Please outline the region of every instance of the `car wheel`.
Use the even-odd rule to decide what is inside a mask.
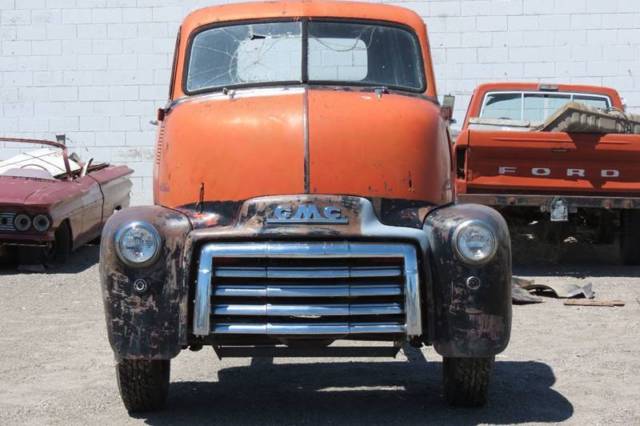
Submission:
[[[170,377],[170,360],[123,360],[117,364],[116,369],[118,386],[122,400],[128,412],[133,413],[155,411],[162,409],[164,407],[168,393]]]
[[[443,360],[443,377],[444,391],[447,402],[452,406],[471,407],[480,407],[486,405],[490,378],[493,369],[494,361],[494,357],[486,358],[451,358],[445,357]]]
[[[640,212],[636,211],[623,211],[621,218],[621,235],[620,244],[622,261],[626,265],[640,265],[640,251],[638,248],[637,244],[640,239]]]
[[[63,264],[67,262],[71,253],[72,245],[71,229],[67,221],[63,221],[55,232],[55,240],[52,246],[45,250],[44,257],[45,257],[45,261],[48,265]]]

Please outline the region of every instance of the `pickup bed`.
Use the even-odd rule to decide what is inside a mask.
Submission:
[[[614,111],[623,116],[624,107],[620,95],[613,89],[589,86],[562,85],[556,86],[521,83],[482,84],[475,91],[455,147],[457,166],[456,187],[459,200],[493,206],[500,210],[512,225],[538,223],[537,237],[550,241],[560,241],[580,228],[588,231],[585,238],[595,243],[613,243],[619,234],[624,263],[638,264],[640,260],[633,242],[638,239],[640,231],[640,134],[609,133],[605,128],[572,133],[555,131],[549,124],[570,105],[582,106],[588,115],[605,114]]]

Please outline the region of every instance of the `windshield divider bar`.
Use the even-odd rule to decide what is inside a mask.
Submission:
[[[306,85],[309,81],[308,64],[308,55],[309,27],[309,23],[307,19],[302,19],[302,59],[301,82]]]

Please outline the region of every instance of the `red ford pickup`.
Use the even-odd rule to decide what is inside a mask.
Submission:
[[[640,251],[636,247],[636,241],[640,240],[640,138],[635,127],[627,131],[600,129],[592,130],[576,127],[567,131],[559,131],[548,124],[570,104],[588,111],[583,117],[572,111],[564,115],[569,119],[594,126],[595,116],[611,122],[617,119],[615,114],[625,117],[623,103],[618,92],[610,88],[572,85],[542,85],[535,83],[495,83],[480,85],[473,94],[467,114],[455,146],[457,165],[456,189],[459,201],[493,206],[502,212],[511,225],[537,223],[537,237],[547,241],[561,241],[581,228],[589,243],[614,243],[619,236],[622,260],[627,264],[640,264]]]

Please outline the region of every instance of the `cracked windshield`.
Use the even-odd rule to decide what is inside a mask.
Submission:
[[[286,22],[247,24],[213,28],[201,32],[194,38],[189,61],[186,88],[188,93],[254,85],[314,83],[340,85],[377,86],[415,91],[423,90],[424,78],[420,63],[420,51],[417,39],[411,32],[398,27],[357,23],[313,21],[307,25],[307,36],[302,22]],[[307,55],[304,61],[305,42]]]

